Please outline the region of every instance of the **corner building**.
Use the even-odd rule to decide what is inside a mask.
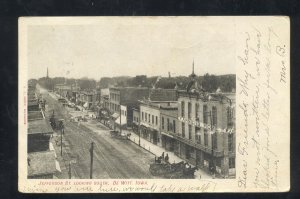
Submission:
[[[209,172],[213,170],[218,177],[225,178],[235,177],[235,93],[212,93],[198,92],[194,91],[178,91],[178,134],[176,134],[176,140],[174,144],[174,153],[191,163]]]

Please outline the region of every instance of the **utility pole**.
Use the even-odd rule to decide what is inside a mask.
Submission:
[[[140,143],[140,135],[141,137],[140,132],[141,134],[140,125],[140,121],[141,117],[140,116],[139,121],[138,131],[139,133],[139,146],[141,146]],[[139,112],[139,114],[140,114],[140,113]]]
[[[90,155],[91,160],[90,165],[90,179],[94,178],[93,177],[93,154],[94,146],[94,142],[91,142]]]
[[[69,163],[69,179],[71,179],[71,160]]]
[[[122,135],[122,130],[121,117],[121,103],[119,104],[120,108],[119,107],[120,111],[119,109],[120,118],[119,120],[120,124],[120,135]],[[121,95],[120,94],[120,96],[121,96]]]
[[[62,138],[63,130],[65,129],[61,129],[61,157],[62,155]]]

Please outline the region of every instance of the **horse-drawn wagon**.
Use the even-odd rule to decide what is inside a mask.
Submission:
[[[129,138],[131,134],[129,133],[124,132],[120,133],[122,132],[115,130],[110,130],[110,133],[111,137],[115,138],[124,139],[129,139]]]
[[[171,179],[192,179],[194,178],[194,174],[197,169],[197,168],[187,164],[182,161],[178,163],[171,163],[163,161],[161,158],[156,159],[155,157],[155,162],[151,164],[149,170],[152,175],[156,176],[160,176],[164,178]]]

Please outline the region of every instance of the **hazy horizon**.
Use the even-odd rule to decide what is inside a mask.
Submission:
[[[55,24],[50,24],[32,25],[28,27],[28,60],[29,78],[40,78],[46,76],[47,66],[49,70],[49,77],[81,78],[86,77],[92,79],[99,80],[103,77],[124,76],[134,76],[143,74],[149,76],[168,76],[168,71],[173,76],[188,76],[192,71],[193,60],[194,61],[195,75],[202,76],[206,73],[217,75],[231,74],[235,74],[235,30],[234,23],[228,23],[228,20],[224,20],[220,17],[214,18],[209,17],[184,19],[179,17],[152,17],[154,18],[140,17],[133,18],[128,17],[100,18],[93,23],[86,21],[71,25]]]

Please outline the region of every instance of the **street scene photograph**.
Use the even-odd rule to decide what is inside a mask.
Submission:
[[[144,23],[142,19],[127,18],[123,20],[111,19],[109,24],[104,19],[92,24],[44,25],[30,25],[27,30],[27,55],[28,75],[26,99],[27,104],[27,179],[236,179],[236,68],[234,24],[219,22],[210,19],[176,20],[172,23],[162,20],[153,18]]]

